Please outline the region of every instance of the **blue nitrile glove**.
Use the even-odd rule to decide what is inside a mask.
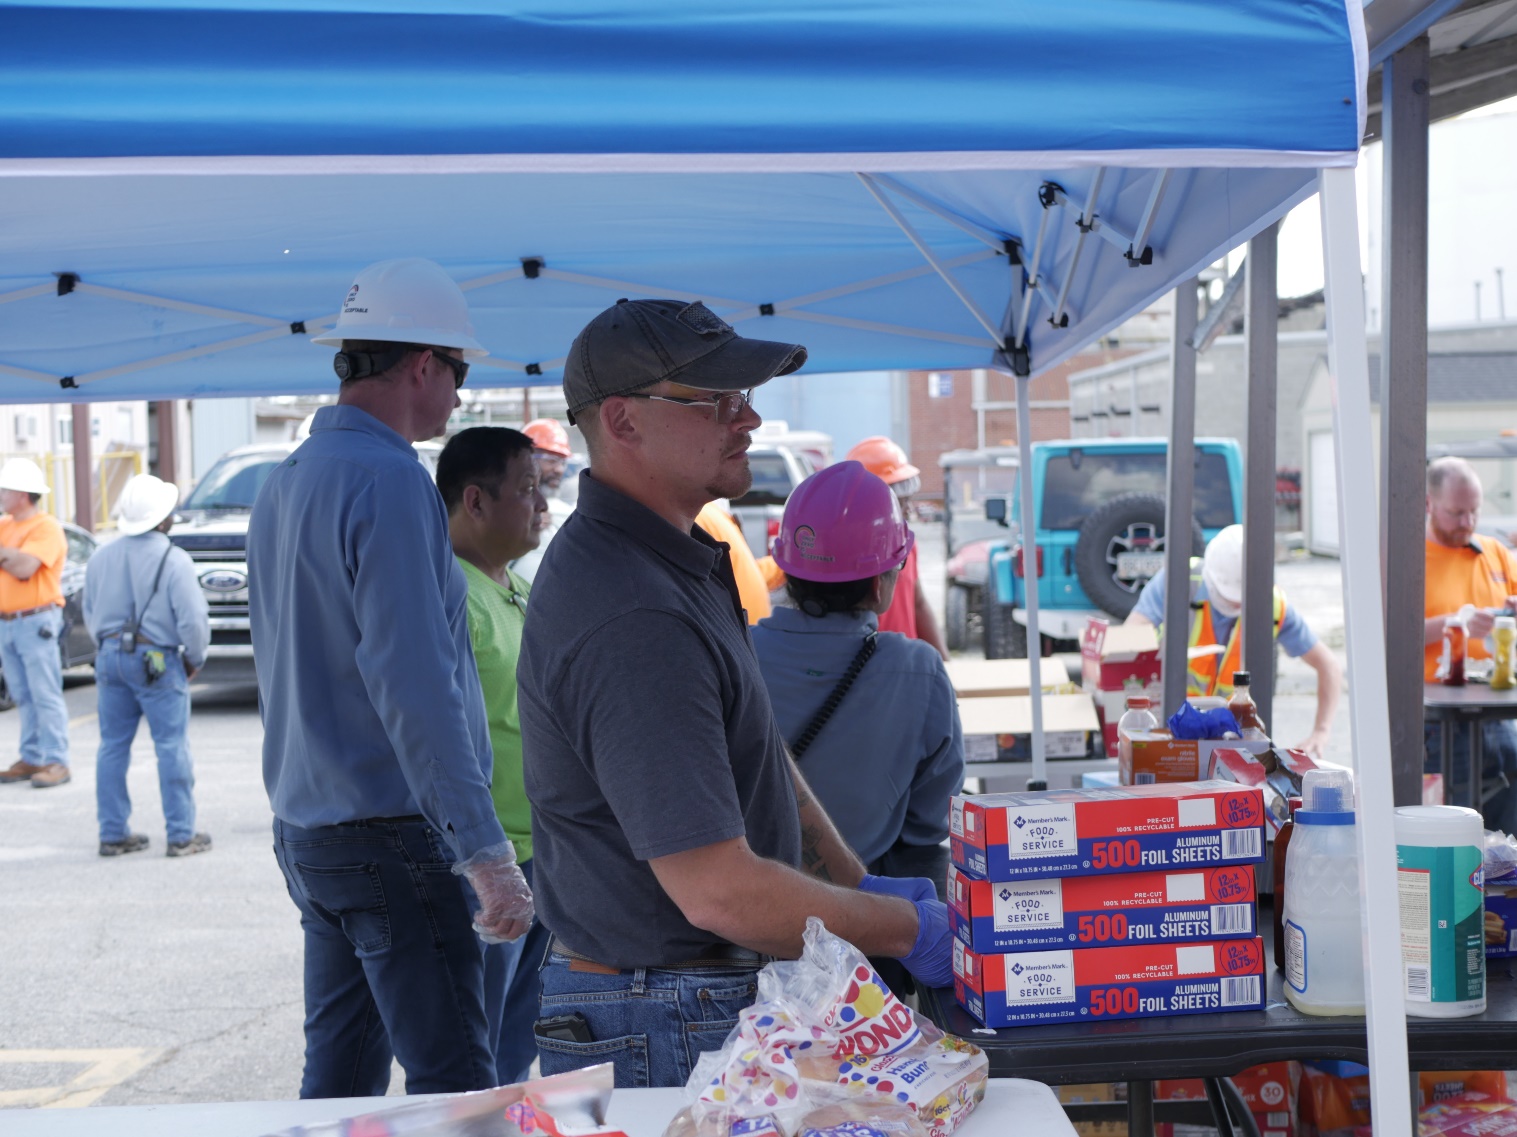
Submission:
[[[866,874],[857,886],[860,891],[881,895],[892,895],[914,902],[921,900],[937,900],[938,894],[934,882],[928,878],[915,877],[901,878]]]
[[[953,938],[949,925],[946,905],[935,899],[913,901],[919,917],[919,929],[912,952],[899,960],[913,976],[925,986],[937,988],[951,986],[953,982],[952,953]]]
[[[1178,740],[1221,740],[1228,731],[1241,736],[1241,729],[1232,713],[1225,707],[1200,711],[1187,701],[1169,718],[1168,723],[1172,737]]]

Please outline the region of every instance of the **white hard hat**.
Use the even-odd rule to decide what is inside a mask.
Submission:
[[[346,296],[337,324],[329,331],[311,338],[313,343],[339,347],[343,340],[368,340],[460,349],[467,359],[489,354],[475,339],[467,302],[458,285],[439,264],[421,257],[380,261],[361,270]]]
[[[1203,564],[1203,580],[1210,596],[1219,598],[1232,607],[1241,607],[1243,587],[1243,527],[1235,523],[1220,530],[1206,546]]]
[[[177,486],[151,475],[136,475],[129,479],[123,487],[117,503],[118,531],[125,536],[139,535],[155,528],[172,513],[178,503],[179,493]]]
[[[50,492],[45,476],[40,468],[29,459],[17,457],[8,459],[0,466],[0,488],[27,493],[46,494]]]

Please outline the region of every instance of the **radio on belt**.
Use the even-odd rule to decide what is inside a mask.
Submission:
[[[1154,943],[1251,938],[1256,935],[1254,870],[1249,864],[1219,868],[1001,882],[978,880],[953,867],[949,870],[947,889],[951,930],[967,946],[980,955],[1059,946],[1094,947],[1133,943]]]
[[[1121,947],[1063,949],[980,956],[955,940],[954,953],[955,995],[960,1004],[989,1028],[1067,1021],[1093,1021],[1263,1008],[1264,954],[1261,938],[1198,944],[1150,944]]]
[[[1264,857],[1263,798],[1259,789],[1221,781],[1197,782],[962,796],[952,798],[950,838],[952,862],[971,876],[999,882],[1037,878],[1197,868],[1255,863]]]

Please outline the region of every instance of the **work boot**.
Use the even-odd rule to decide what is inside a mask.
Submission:
[[[34,788],[49,788],[69,782],[71,778],[71,773],[69,767],[61,763],[49,763],[39,768],[31,777],[31,783]]]
[[[149,839],[146,835],[133,833],[118,841],[101,841],[99,845],[99,855],[103,857],[114,857],[146,849],[149,845]]]
[[[6,770],[0,772],[0,783],[14,783],[31,780],[32,776],[39,772],[43,767],[22,760],[18,760]]]
[[[169,842],[166,852],[167,857],[185,857],[208,851],[212,848],[212,840],[209,834],[196,832],[189,840],[181,842]]]

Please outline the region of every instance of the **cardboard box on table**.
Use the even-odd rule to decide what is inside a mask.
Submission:
[[[1062,946],[1098,946],[1130,943],[1175,942],[1253,938],[1256,934],[1254,867],[1242,865],[1222,868],[1001,882],[980,881],[951,866],[947,883],[950,925],[958,939],[981,955]]]
[[[950,810],[950,850],[953,863],[973,877],[1001,881],[1166,869],[1189,869],[1256,863],[1264,856],[1263,803],[1259,789],[1219,782],[1201,782],[1184,785],[1157,785],[994,794],[952,798]]]
[[[1257,753],[1268,750],[1272,744],[1267,740],[1196,740],[1174,739],[1167,730],[1133,735],[1128,744],[1119,749],[1119,769],[1122,785],[1135,785],[1197,781],[1209,778],[1214,753],[1220,749],[1239,749]]]
[[[967,762],[1031,761],[1032,706],[1029,696],[997,696],[962,699],[958,706]],[[1085,693],[1063,695],[1042,695],[1045,753],[1048,758],[1082,758],[1088,754],[1091,735],[1098,727],[1091,696]]]
[[[970,659],[957,658],[947,661],[945,667],[956,696],[961,699],[991,697],[1028,696],[1031,689],[1029,663],[1027,659]],[[1055,691],[1062,686],[1074,690],[1066,666],[1055,657],[1041,660],[1040,679],[1043,691]]]
[[[956,940],[953,946],[955,994],[961,1005],[989,1028],[1067,1021],[1092,1021],[1243,1010],[1262,1009],[1264,996],[1264,952],[1261,938],[1194,944],[1149,944],[1114,947],[1072,948],[980,956]]]

